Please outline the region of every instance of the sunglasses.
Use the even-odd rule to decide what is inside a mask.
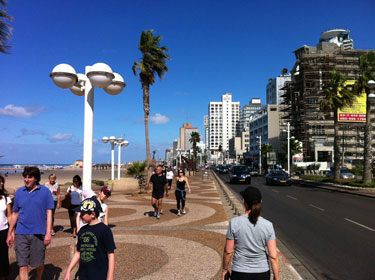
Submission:
[[[81,215],[83,216],[87,214],[90,215],[92,214],[92,211],[81,211]]]

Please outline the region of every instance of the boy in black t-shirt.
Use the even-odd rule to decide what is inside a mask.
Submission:
[[[109,227],[98,220],[99,213],[102,211],[101,206],[98,200],[94,198],[89,198],[82,201],[80,207],[81,217],[84,223],[88,225],[83,226],[78,233],[77,249],[73,256],[66,273],[64,280],[70,280],[70,273],[74,266],[79,262],[79,269],[78,274],[80,280],[90,280],[94,279],[101,280],[110,280],[114,279],[115,258],[114,251],[116,247],[114,242],[113,235]]]

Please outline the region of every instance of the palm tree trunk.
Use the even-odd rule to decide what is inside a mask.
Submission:
[[[363,183],[368,184],[366,183],[371,183],[372,180],[371,175],[372,152],[371,149],[371,130],[370,109],[370,104],[369,100],[366,100],[366,122],[364,136],[364,155],[363,176]]]
[[[340,179],[340,155],[339,138],[337,110],[336,108],[334,111],[334,180],[337,181]]]
[[[145,130],[146,146],[146,163],[147,177],[147,181],[145,182],[148,182],[151,175],[150,165],[151,161],[150,148],[149,136],[148,123],[148,119],[150,111],[149,94],[149,85],[142,85],[143,89],[143,95],[144,115]]]

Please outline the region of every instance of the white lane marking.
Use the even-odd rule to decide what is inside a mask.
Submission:
[[[292,196],[286,195],[288,197],[294,200],[296,200],[298,199]]]
[[[375,231],[375,229],[371,228],[359,223],[354,221],[347,218],[344,218],[345,220],[352,223],[364,228],[369,230],[371,231]]]
[[[278,193],[280,192],[277,190],[272,190],[273,192]]]
[[[319,210],[321,211],[325,211],[325,209],[319,207],[312,204],[309,204],[309,206]]]

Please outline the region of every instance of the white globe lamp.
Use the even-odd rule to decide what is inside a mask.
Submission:
[[[104,88],[110,85],[115,76],[112,72],[112,71],[111,67],[104,63],[95,63],[86,74],[90,81],[93,86],[100,88]]]
[[[50,74],[50,76],[52,79],[55,85],[61,88],[70,88],[75,84],[77,80],[77,76],[76,72],[74,68],[68,64],[60,64],[56,66],[55,66]]]

